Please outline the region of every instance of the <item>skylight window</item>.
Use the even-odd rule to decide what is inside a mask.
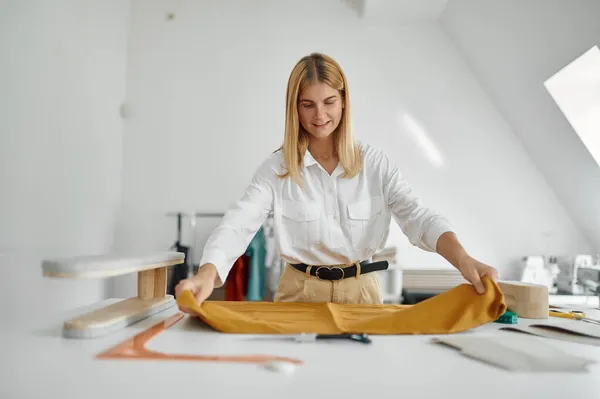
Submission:
[[[594,46],[551,77],[544,83],[546,88],[596,162],[600,167],[600,50],[598,46]]]

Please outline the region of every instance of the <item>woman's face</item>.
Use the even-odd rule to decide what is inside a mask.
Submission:
[[[316,83],[306,86],[303,92],[299,94],[298,103],[298,112],[300,122],[305,131],[315,138],[325,138],[331,135],[336,129],[340,123],[343,112],[343,108],[342,99],[339,92],[325,83]]]

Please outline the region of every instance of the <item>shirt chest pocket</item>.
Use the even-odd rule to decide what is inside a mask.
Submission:
[[[361,248],[367,246],[378,245],[380,240],[384,235],[384,231],[379,226],[382,219],[381,217],[383,209],[382,197],[374,197],[355,202],[347,205],[348,215],[348,222],[352,243],[355,249]]]
[[[282,223],[286,234],[289,239],[290,244],[295,247],[300,247],[307,248],[311,245],[320,243],[321,239],[320,224],[321,208],[319,204],[315,202],[303,202],[288,200],[282,201]]]

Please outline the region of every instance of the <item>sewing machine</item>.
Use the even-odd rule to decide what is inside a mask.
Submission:
[[[543,285],[548,287],[548,292],[551,294],[555,294],[558,290],[557,283],[558,277],[560,273],[560,269],[556,263],[555,258],[549,258],[547,262],[544,256],[536,255],[538,256],[526,256],[522,259],[523,271],[521,278],[521,282],[533,283]]]
[[[581,266],[577,267],[576,278],[577,283],[581,286],[586,294],[590,294],[598,296],[600,301],[600,264],[594,264]]]
[[[587,267],[592,265],[592,257],[589,255],[577,255],[573,257],[560,257],[556,258],[556,263],[560,271],[556,282],[558,293],[570,295],[585,295],[585,290],[578,276],[578,270],[583,267]]]

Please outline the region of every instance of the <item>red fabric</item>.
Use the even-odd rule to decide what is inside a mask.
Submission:
[[[225,283],[225,301],[244,301],[247,292],[249,275],[249,256],[243,255],[237,259],[229,273]]]

